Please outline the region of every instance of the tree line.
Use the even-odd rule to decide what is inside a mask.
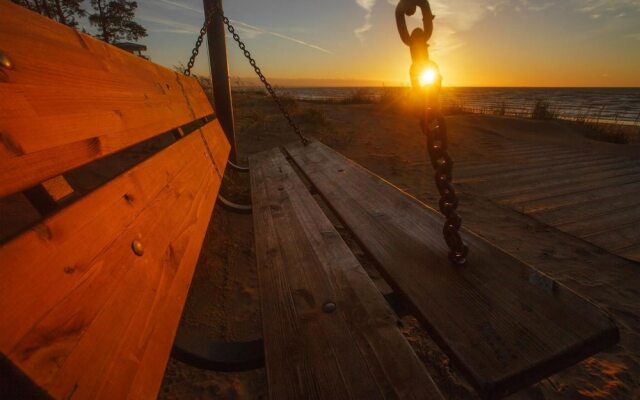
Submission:
[[[80,18],[88,17],[90,24],[96,28],[98,32],[96,36],[108,43],[113,43],[124,40],[135,41],[142,37],[146,37],[147,33],[145,28],[134,20],[136,10],[138,6],[136,1],[120,0],[90,0],[89,4],[92,10],[88,11],[83,8],[84,0],[11,0],[14,2],[68,26],[77,28]]]

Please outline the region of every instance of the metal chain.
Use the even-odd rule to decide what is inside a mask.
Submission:
[[[448,144],[446,123],[444,118],[439,110],[425,107],[421,120],[421,128],[427,139],[428,152],[435,172],[435,183],[440,195],[439,208],[446,219],[443,229],[444,238],[450,250],[449,255],[450,262],[460,265],[465,264],[468,252],[468,248],[464,243],[459,233],[462,221],[457,212],[459,201],[452,183],[452,175],[454,162],[448,152]]]
[[[285,106],[282,103],[272,86],[264,75],[244,43],[236,32],[234,27],[230,22],[229,18],[224,15],[223,11],[220,7],[214,6],[209,12],[201,29],[185,71],[183,75],[190,76],[197,56],[205,35],[214,17],[220,17],[240,49],[252,67],[267,91],[278,107],[280,112],[287,121],[289,125],[299,138],[302,144],[306,146],[310,141],[303,135],[301,130],[292,118]]]
[[[402,41],[410,47],[413,64],[411,68],[411,81],[415,89],[419,91],[422,102],[421,107],[420,120],[421,128],[426,137],[429,156],[435,172],[435,183],[440,195],[439,208],[446,219],[443,229],[444,239],[449,248],[449,259],[453,264],[461,265],[466,263],[468,250],[459,233],[462,223],[461,217],[456,213],[459,201],[452,183],[453,161],[448,152],[448,146],[446,122],[439,108],[439,99],[440,81],[436,82],[429,88],[422,88],[416,75],[429,65],[428,45],[433,29],[432,21],[434,17],[427,0],[401,0],[398,4],[395,11],[398,30]],[[406,16],[413,15],[419,6],[423,15],[423,26],[409,34],[405,20]]]

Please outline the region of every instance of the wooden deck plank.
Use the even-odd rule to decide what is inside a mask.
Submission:
[[[213,111],[197,81],[149,62],[7,1],[1,0],[0,5],[0,41],[3,51],[16,67],[3,70],[0,85],[0,102],[4,111],[0,117],[0,196],[18,192],[70,170],[205,116],[210,115]]]
[[[272,399],[403,398],[437,399],[442,398],[427,372],[397,327],[397,319],[371,280],[278,149],[273,150],[250,157],[255,234],[269,392]],[[322,306],[329,300],[338,306],[334,313],[323,313]]]
[[[610,188],[617,188],[623,185],[640,182],[640,175],[635,173],[626,175],[618,176],[604,180],[587,181],[551,187],[533,189],[529,191],[507,196],[495,198],[499,203],[516,207],[525,206],[534,201],[552,197],[589,192],[595,190],[606,190]]]
[[[529,179],[540,176],[551,177],[561,177],[574,174],[578,175],[593,172],[598,172],[617,168],[634,167],[640,167],[640,163],[630,159],[605,157],[607,158],[592,158],[584,160],[566,160],[562,162],[552,163],[540,165],[534,165],[524,166],[508,173],[503,174],[490,178],[506,179],[510,182],[518,183],[525,182]]]
[[[604,187],[600,187],[585,191],[560,195],[551,196],[539,199],[511,205],[514,208],[525,213],[535,213],[552,210],[562,207],[574,204],[580,204],[589,201],[598,201],[611,198],[617,196],[636,193],[640,190],[640,182],[630,182],[632,183],[621,184],[617,186]]]
[[[618,251],[623,257],[640,262],[640,244],[638,244],[628,248],[622,249]]]
[[[634,175],[640,178],[640,166],[638,163],[629,161],[622,164],[613,164],[607,167],[602,168],[572,169],[567,165],[565,170],[559,169],[554,172],[532,176],[532,175],[525,172],[519,176],[515,176],[505,181],[490,181],[476,186],[476,190],[481,190],[489,193],[491,198],[500,199],[524,194],[537,191],[544,193],[553,189],[574,186],[590,182],[605,182],[612,178]]]
[[[296,144],[287,146],[288,153],[363,246],[378,263],[394,288],[408,298],[414,305],[427,329],[484,397],[500,396],[528,385],[616,342],[618,337],[617,329],[607,315],[586,300],[491,245],[471,232],[464,231],[463,235],[470,248],[469,263],[463,267],[452,267],[447,258],[448,250],[441,236],[442,219],[437,213],[386,182],[319,143],[315,142],[306,147]]]
[[[612,231],[617,229],[617,227],[640,221],[640,207],[632,206],[631,207],[615,210],[609,212],[601,215],[565,224],[559,225],[558,229],[579,237],[583,237],[603,232]],[[640,231],[640,226],[637,227]]]
[[[608,156],[596,156],[584,157],[580,157],[564,160],[559,160],[542,164],[536,163],[519,164],[515,165],[504,162],[500,164],[500,168],[484,168],[483,163],[478,163],[476,171],[468,170],[472,166],[464,166],[463,174],[456,174],[464,177],[461,179],[456,179],[456,181],[467,182],[481,181],[491,179],[506,179],[515,176],[519,176],[526,172],[527,174],[545,173],[549,171],[556,171],[569,163],[577,168],[583,168],[597,166],[605,166],[620,162],[619,160]]]
[[[549,161],[543,163],[527,160],[510,160],[493,161],[489,162],[485,161],[479,161],[473,164],[468,164],[460,166],[458,175],[467,178],[473,178],[475,179],[503,175],[508,176],[511,174],[517,174],[524,170],[528,170],[532,172],[539,170],[545,170],[550,168],[564,165],[568,162],[583,164],[590,163],[596,164],[600,162],[606,163],[610,161],[611,157],[607,156],[578,156],[568,159]]]
[[[537,212],[529,214],[543,222],[553,226],[577,221],[608,213],[623,208],[634,206],[640,206],[640,199],[639,192],[634,191],[626,194],[604,198],[599,201],[587,200],[583,202]]]
[[[489,152],[489,155],[504,159],[517,159],[554,160],[577,156],[593,155],[592,154],[579,152],[573,149],[557,148],[547,149],[539,148],[535,150],[521,151],[504,151],[498,150],[494,152]]]
[[[640,245],[640,220],[636,220],[621,226],[616,226],[611,230],[585,236],[584,239],[590,242],[613,252],[616,252],[633,246]]]
[[[189,135],[51,217],[29,231],[0,247],[0,351],[35,384],[56,398],[125,398],[132,389],[154,397],[158,390],[215,198],[219,187],[230,147],[216,121]],[[139,257],[132,252],[132,242],[137,239],[143,243],[145,253]]]
[[[545,163],[560,162],[567,160],[576,160],[576,161],[595,157],[593,154],[584,154],[573,151],[568,151],[561,154],[550,155],[545,153],[543,154],[539,154],[515,156],[506,155],[496,151],[496,152],[487,154],[483,157],[488,161],[502,163],[533,164],[539,163],[543,166]],[[478,167],[482,166],[483,161],[477,160]]]
[[[484,153],[485,157],[492,159],[538,159],[554,157],[569,157],[577,154],[575,150],[565,149],[549,149],[539,148],[527,150],[514,150],[499,148],[493,146],[489,146]]]

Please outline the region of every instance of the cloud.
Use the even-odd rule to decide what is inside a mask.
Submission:
[[[137,19],[155,24],[162,26],[159,28],[151,28],[150,31],[155,32],[166,32],[184,34],[197,34],[201,28],[197,26],[185,23],[178,22],[172,19],[168,19],[160,17],[148,16],[143,15],[136,17]]]
[[[546,10],[556,5],[555,1],[549,1],[542,3],[538,0],[539,1],[525,0],[519,0],[521,7],[516,5],[516,10],[519,11],[523,8],[530,11],[538,12]]]
[[[362,41],[364,38],[364,34],[368,31],[373,27],[371,20],[372,16],[372,10],[376,3],[376,0],[356,0],[356,4],[365,10],[365,18],[364,23],[360,26],[354,29],[354,33],[356,37]]]
[[[430,0],[430,5],[433,13],[436,17],[436,23],[430,49],[433,54],[442,54],[450,52],[462,47],[466,44],[459,33],[472,30],[478,23],[489,16],[497,14],[512,3],[512,0]],[[410,18],[421,21],[422,16],[419,10]],[[396,6],[399,0],[387,0],[389,4]]]
[[[162,5],[168,6],[173,9],[182,9],[195,12],[196,13],[201,14],[205,13],[203,7],[197,7],[187,4],[175,1],[169,0],[155,0]]]
[[[245,23],[241,21],[229,19],[234,25],[237,32],[241,35],[243,39],[253,39],[262,35],[267,35],[298,44],[312,49],[331,54],[332,52],[320,46],[293,37]],[[182,34],[198,34],[200,30],[201,26],[197,26],[179,22],[174,19],[163,18],[148,16],[137,17],[142,20],[158,24],[163,26],[162,28],[150,29],[151,32],[162,32]],[[148,5],[156,5],[165,8],[186,10],[197,14],[203,18],[204,14],[203,8],[196,7],[176,0],[155,0],[145,3]]]
[[[239,21],[235,20],[230,21],[235,25],[237,30],[246,29],[250,30],[259,34],[265,34],[296,43],[325,53],[332,54],[332,52],[324,48],[314,44],[289,36],[276,32],[268,30]]]
[[[593,18],[598,18],[602,16],[625,16],[627,13],[640,12],[640,0],[571,0],[571,3],[575,5],[577,11],[588,14]]]

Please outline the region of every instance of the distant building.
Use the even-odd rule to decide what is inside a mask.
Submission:
[[[145,59],[149,59],[149,57],[141,53],[144,51],[147,51],[147,46],[135,43],[127,42],[118,42],[113,44],[115,46],[128,52],[139,56]]]

